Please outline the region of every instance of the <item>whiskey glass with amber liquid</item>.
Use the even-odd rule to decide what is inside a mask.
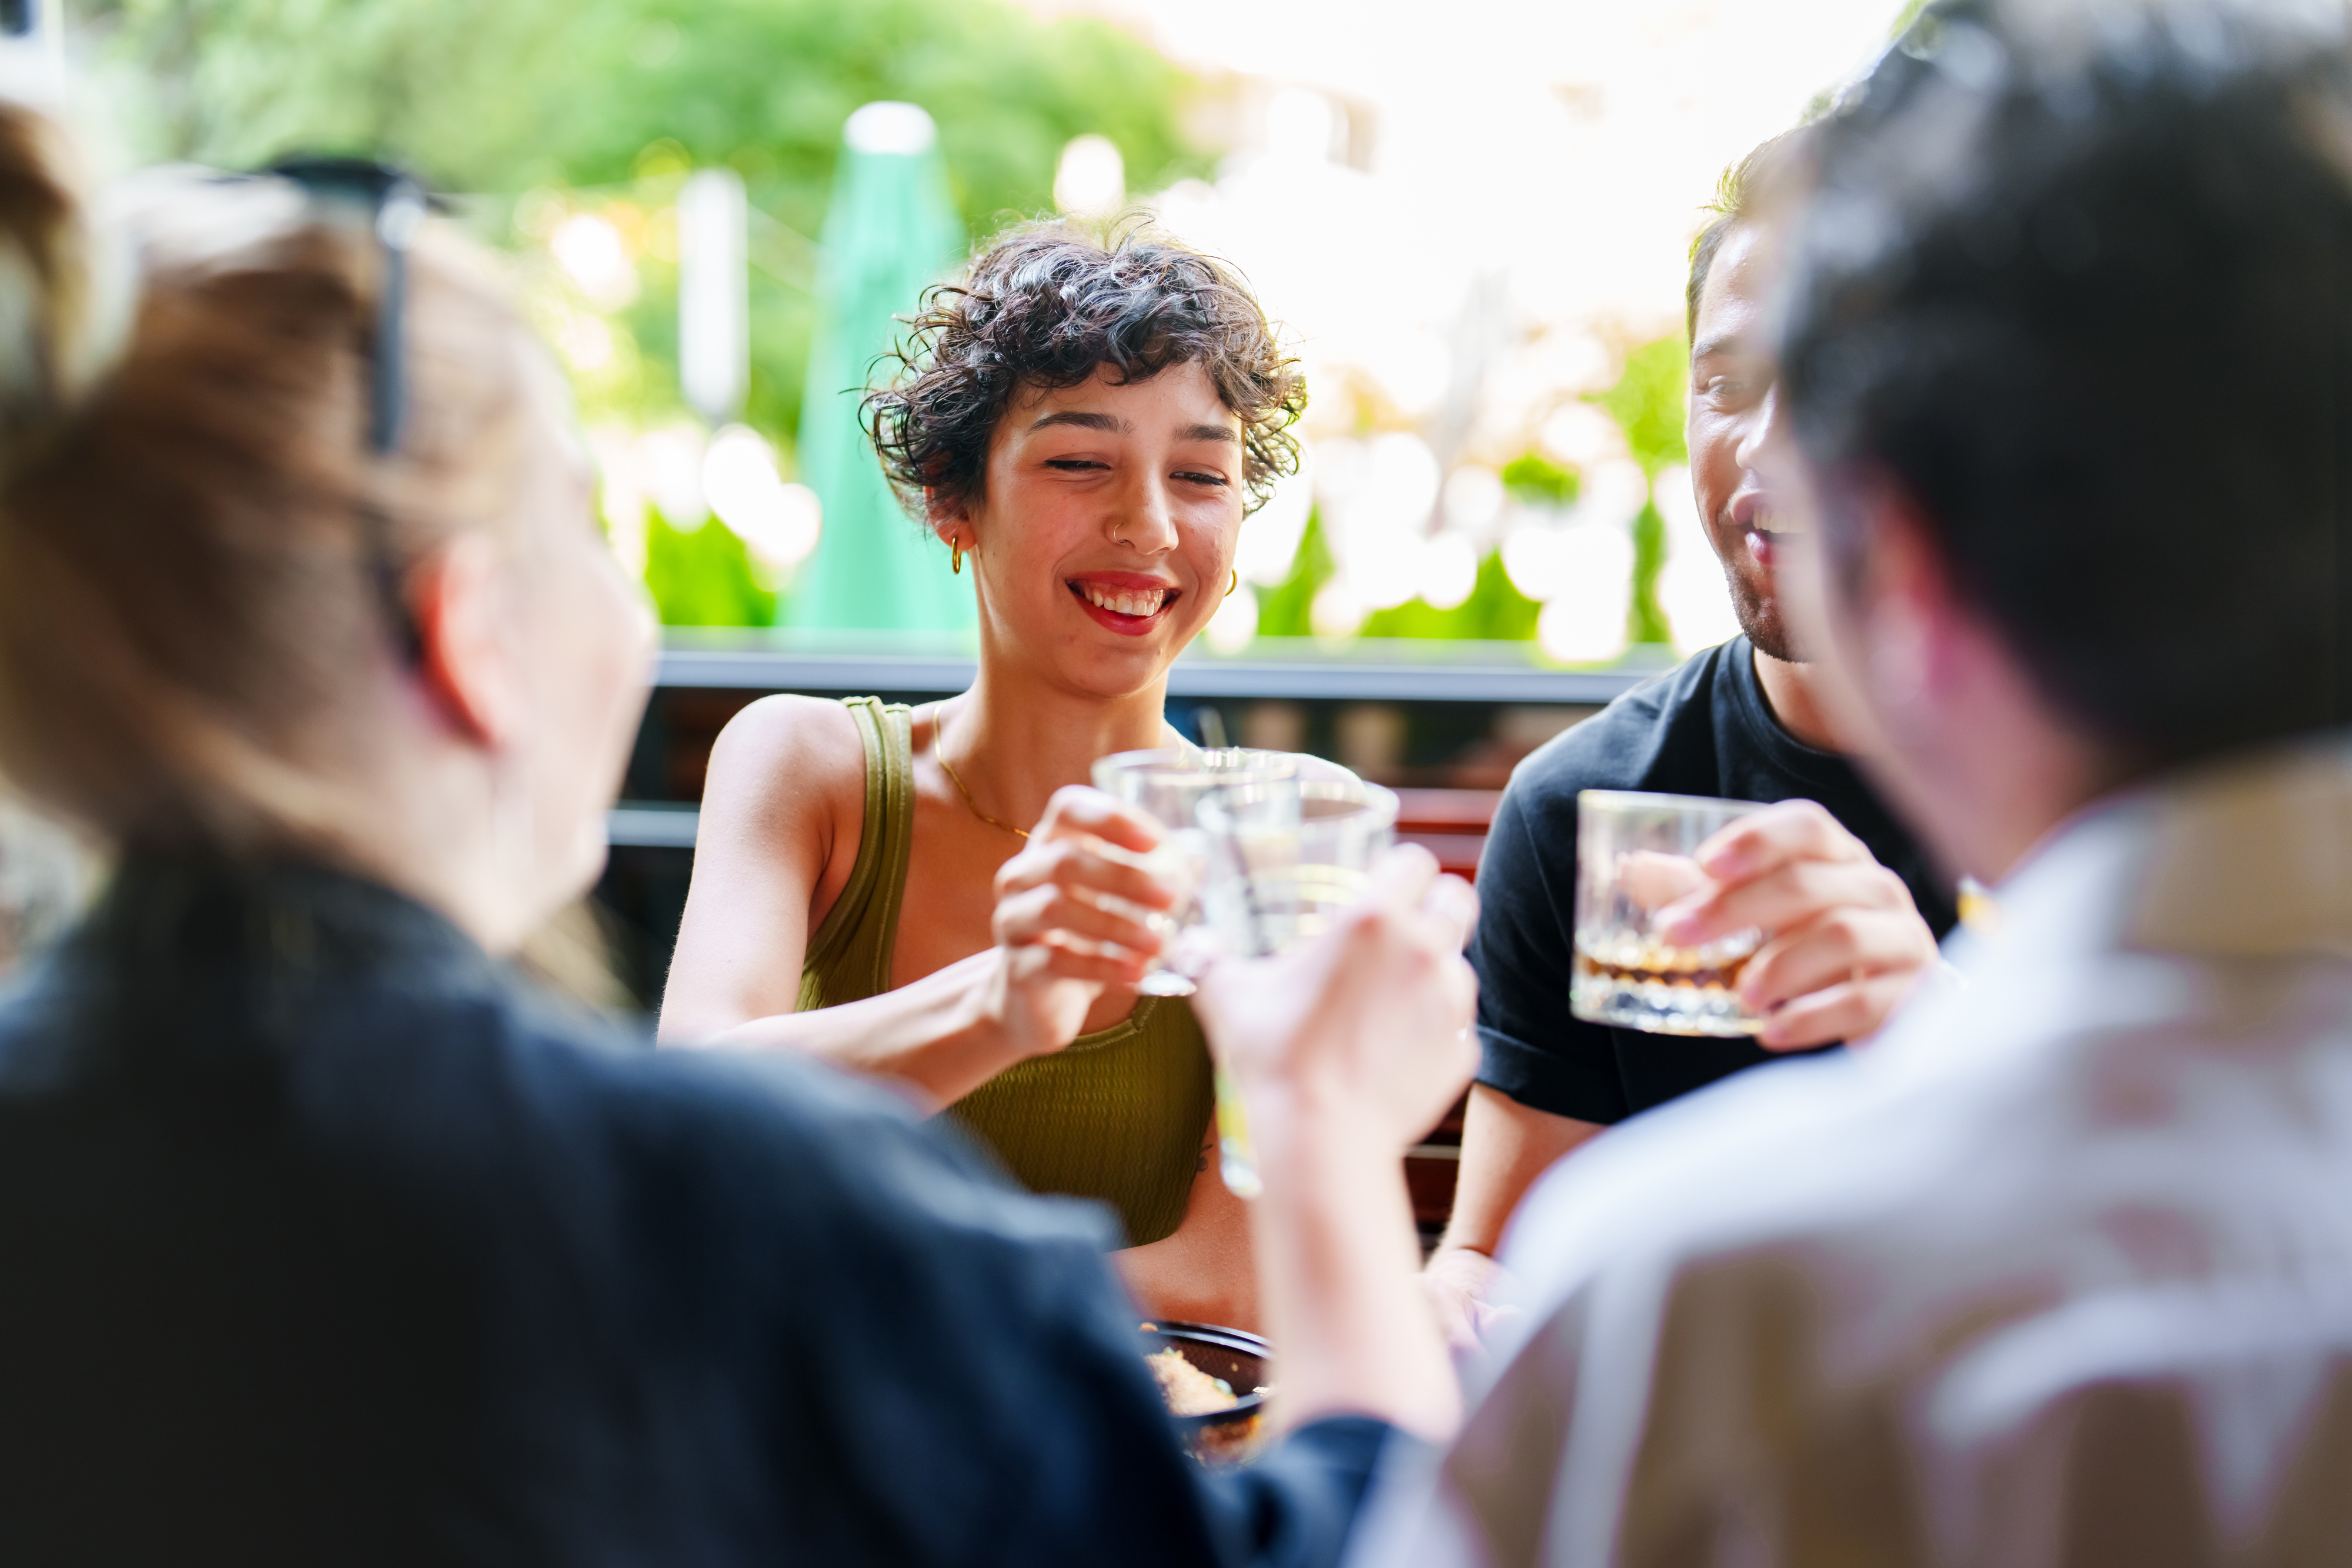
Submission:
[[[1702,843],[1739,817],[1761,808],[1759,802],[1629,791],[1585,790],[1578,796],[1577,875],[1571,1012],[1589,1022],[1654,1033],[1725,1037],[1753,1035],[1767,1020],[1739,1001],[1735,987],[1745,966],[1769,936],[1752,927],[1691,947],[1667,943],[1657,935],[1659,912],[1709,883],[1695,856]]]

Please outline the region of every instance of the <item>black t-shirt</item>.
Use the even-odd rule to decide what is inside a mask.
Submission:
[[[430,1565],[1068,1564],[1328,1564],[1336,1561],[1386,1427],[1360,1416],[1311,1423],[1253,1466],[1210,1475],[1182,1454],[1103,1252],[1111,1228],[1094,1206],[1016,1193],[953,1128],[814,1062],[643,1049],[610,1030],[547,1011],[442,917],[385,889],[315,868],[215,869],[134,857],[83,931],[0,1014],[0,1560],[14,1568],[71,1563]]]
[[[1906,883],[1923,916],[1940,937],[1957,920],[1952,891],[1844,758],[1792,739],[1773,717],[1755,673],[1751,643],[1743,636],[1694,656],[1675,670],[1636,689],[1536,752],[1518,767],[1498,809],[1479,870],[1480,919],[1469,954],[1480,978],[1481,1082],[1537,1110],[1608,1124],[1779,1056],[1748,1040],[1654,1035],[1579,1021],[1570,1011],[1576,855],[1577,795],[1583,789],[1642,790],[1771,802],[1805,798],[1823,806]]]

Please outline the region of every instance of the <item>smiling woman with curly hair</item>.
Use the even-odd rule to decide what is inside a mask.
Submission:
[[[1162,717],[1167,671],[1229,592],[1239,528],[1279,476],[1294,472],[1304,386],[1245,285],[1229,269],[1157,234],[1044,225],[1012,232],[978,257],[963,282],[932,288],[913,321],[892,382],[866,399],[867,425],[892,484],[974,584],[982,654],[971,691],[922,707],[779,695],[751,706],[728,727],[712,757],[692,886],[663,1009],[665,1039],[809,1051],[901,1082],[958,1118],[1031,1187],[1103,1199],[1118,1210],[1131,1246],[1118,1259],[1141,1303],[1153,1314],[1251,1326],[1258,1318],[1244,1210],[1205,1169],[1213,1098],[1208,1058],[1188,1003],[1136,992],[1158,938],[1102,897],[1164,908],[1167,894],[1105,845],[1148,849],[1152,831],[1091,796],[1059,794],[1109,752],[1184,744]]]

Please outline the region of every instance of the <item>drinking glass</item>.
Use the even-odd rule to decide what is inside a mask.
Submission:
[[[1254,956],[1278,953],[1321,934],[1360,896],[1371,863],[1392,843],[1400,800],[1393,792],[1339,769],[1317,769],[1298,782],[1298,819],[1287,827],[1252,811],[1247,790],[1211,790],[1202,795],[1196,809],[1208,844],[1210,873],[1202,893],[1209,923],[1230,950]],[[1241,1099],[1220,1070],[1216,1082],[1221,1176],[1234,1195],[1252,1199],[1263,1191]]]
[[[1734,989],[1741,971],[1769,934],[1754,927],[1694,947],[1665,943],[1655,932],[1657,912],[1707,883],[1694,856],[1703,842],[1731,821],[1761,807],[1758,802],[1639,792],[1584,790],[1578,797],[1577,884],[1570,1009],[1580,1019],[1647,1032],[1696,1036],[1734,1037],[1755,1034],[1766,1019],[1742,1004]]]
[[[1196,987],[1186,971],[1205,957],[1200,892],[1208,869],[1206,839],[1196,820],[1196,803],[1206,791],[1221,789],[1246,792],[1258,819],[1275,825],[1297,821],[1298,758],[1292,754],[1242,748],[1181,750],[1171,748],[1115,753],[1098,759],[1091,768],[1094,786],[1142,810],[1160,823],[1165,836],[1145,862],[1151,871],[1179,893],[1180,903],[1165,913],[1134,911],[1166,939],[1162,951],[1138,988],[1147,995],[1177,997],[1192,995]]]
[[[1289,823],[1251,815],[1233,792],[1211,790],[1201,797],[1197,815],[1209,846],[1210,873],[1202,897],[1209,922],[1228,949],[1255,956],[1280,953],[1319,934],[1360,896],[1370,865],[1393,841],[1400,800],[1392,791],[1350,776],[1343,780],[1312,778],[1300,781],[1297,820]]]

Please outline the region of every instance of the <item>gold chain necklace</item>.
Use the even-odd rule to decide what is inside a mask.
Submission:
[[[980,810],[971,792],[945,756],[943,727],[941,739],[935,751],[938,760],[969,809],[982,822],[1014,834],[1025,841],[1031,837],[1030,832],[989,815]]]

